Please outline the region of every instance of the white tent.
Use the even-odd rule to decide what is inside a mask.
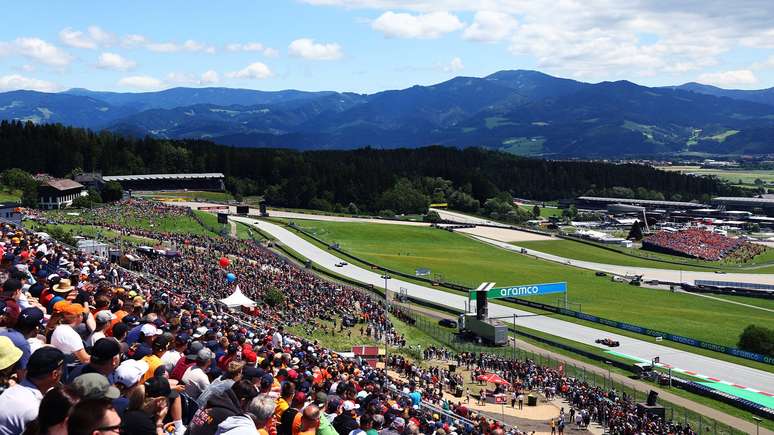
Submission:
[[[243,294],[238,285],[235,290],[231,295],[219,301],[230,308],[239,307],[243,306],[252,307],[256,306],[256,303]]]

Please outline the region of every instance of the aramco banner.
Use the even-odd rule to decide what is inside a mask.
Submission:
[[[567,292],[567,282],[559,282],[555,283],[533,284],[512,286],[508,287],[492,288],[487,291],[487,299],[492,299],[535,296],[541,295]],[[476,300],[478,291],[470,291],[470,300]]]

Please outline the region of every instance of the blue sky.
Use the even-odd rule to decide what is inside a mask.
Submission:
[[[225,86],[269,90],[288,89],[368,92],[441,82],[457,75],[482,76],[504,69],[535,69],[554,75],[593,82],[625,79],[647,85],[665,85],[696,81],[731,88],[764,88],[774,86],[774,2],[745,0],[732,3],[710,1],[548,0],[329,0],[141,1],[122,2],[71,1],[5,2],[3,26],[0,30],[0,91],[19,89],[56,91],[78,86],[96,90],[137,91],[162,89],[177,86]]]

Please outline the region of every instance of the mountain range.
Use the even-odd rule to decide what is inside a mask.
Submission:
[[[378,148],[417,147],[432,144],[460,147],[481,146],[523,155],[570,157],[614,157],[693,153],[722,154],[774,154],[774,88],[759,90],[729,90],[696,83],[665,87],[645,87],[626,81],[588,83],[555,77],[535,71],[509,70],[482,77],[457,77],[439,84],[365,94],[333,92],[270,91],[224,88],[174,88],[158,92],[124,93],[72,89],[58,93],[19,91],[0,93],[0,119],[28,120],[37,123],[58,123],[130,135],[163,138],[202,138],[240,147],[280,147],[300,149],[345,149],[369,146]]]

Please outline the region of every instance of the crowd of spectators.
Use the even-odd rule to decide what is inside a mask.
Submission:
[[[716,233],[696,228],[672,232],[668,231],[660,231],[643,239],[642,244],[643,249],[711,261],[718,261],[724,259],[731,259],[741,262],[747,261],[760,254],[766,249],[763,245],[751,243],[742,239],[732,238]]]
[[[522,401],[525,393],[539,391],[549,398],[559,395],[565,398],[571,407],[566,414],[562,410],[558,419],[557,425],[573,424],[578,428],[587,428],[592,421],[607,428],[611,434],[677,434],[692,435],[696,433],[688,424],[668,421],[645,413],[638,412],[636,403],[632,397],[592,385],[579,378],[566,376],[563,367],[555,368],[542,366],[529,359],[523,360],[507,359],[497,355],[482,353],[455,353],[443,348],[428,348],[423,352],[426,360],[439,359],[452,362],[470,371],[472,382],[487,373],[495,373],[508,382],[497,386],[491,394],[505,394],[511,396],[511,406]],[[439,369],[438,380],[442,384],[455,381],[455,375],[444,369]]]
[[[402,376],[394,377],[358,358],[346,358],[319,343],[289,333],[291,327],[329,319],[326,333],[342,333],[336,326],[344,318],[353,318],[370,338],[398,346],[407,344],[390,320],[382,303],[357,289],[328,282],[253,242],[195,236],[164,234],[142,229],[147,236],[182,245],[179,257],[152,256],[144,259],[143,273],[130,272],[23,229],[0,224],[0,421],[0,435],[37,434],[252,434],[387,435],[410,434],[522,434],[516,428],[508,427],[471,410],[466,402],[445,400],[443,393],[465,383],[461,376],[437,367],[425,367],[400,355],[391,354],[384,363]],[[425,357],[451,359],[477,372],[496,371],[522,391],[537,389],[566,395],[577,409],[602,422],[617,434],[691,433],[690,429],[638,416],[631,402],[529,361],[510,361],[483,354],[453,354],[450,350],[430,348]],[[238,287],[259,305],[248,313],[226,311],[217,301]],[[94,212],[104,225],[127,234],[139,231],[108,221],[121,208]],[[272,304],[265,299],[269,290],[279,291],[285,298]],[[153,206],[158,219],[180,210]],[[226,269],[218,264],[225,255],[230,261]],[[225,278],[227,271],[238,277],[234,283]],[[135,202],[123,206],[142,207]]]

